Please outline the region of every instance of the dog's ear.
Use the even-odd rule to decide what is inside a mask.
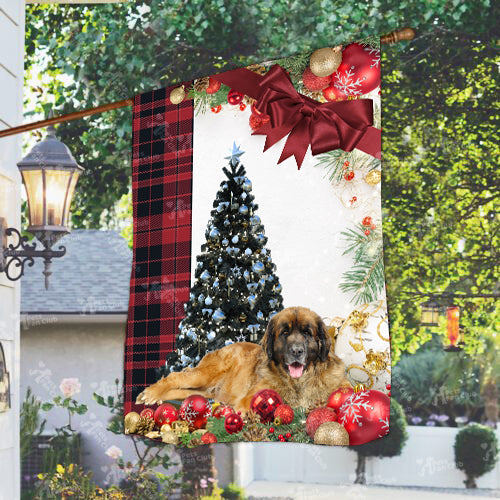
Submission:
[[[271,361],[274,356],[274,346],[275,334],[276,322],[274,317],[270,319],[266,331],[261,341],[261,345],[266,354]]]
[[[331,338],[322,319],[318,317],[317,322],[317,333],[320,345],[320,351],[319,355],[322,362],[327,360],[332,343]]]

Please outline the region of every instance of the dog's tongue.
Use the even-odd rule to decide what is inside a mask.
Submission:
[[[302,375],[303,371],[303,365],[299,363],[295,363],[288,365],[289,372],[291,377],[294,378],[298,378]]]

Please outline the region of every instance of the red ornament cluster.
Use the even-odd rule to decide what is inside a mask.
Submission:
[[[264,389],[257,392],[253,397],[250,403],[250,409],[259,415],[262,423],[270,422],[274,420],[274,414],[276,409],[284,403],[280,395],[275,391],[271,389]]]

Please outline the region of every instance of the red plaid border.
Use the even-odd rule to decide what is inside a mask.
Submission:
[[[173,350],[178,324],[184,316],[184,303],[188,301],[190,286],[192,182],[193,130],[193,100],[186,100],[179,105],[172,105],[168,97],[173,87],[151,91],[135,97],[133,108],[133,146],[132,171],[134,244],[126,341],[125,345],[124,402],[125,414],[131,411],[141,411],[142,405],[135,405],[135,398],[144,388],[156,381],[155,369],[163,364],[167,354]]]

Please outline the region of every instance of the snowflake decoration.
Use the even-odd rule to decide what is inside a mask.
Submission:
[[[361,78],[357,78],[355,81],[355,73],[353,70],[354,67],[347,69],[344,74],[340,73],[335,73],[335,77],[334,86],[340,90],[344,93],[348,95],[362,95],[361,86],[364,80]]]
[[[383,437],[389,433],[389,417],[385,418],[387,419],[379,419],[379,420],[381,423],[382,424],[380,429],[381,433],[377,436],[380,437],[378,438]]]
[[[365,46],[364,50],[368,52],[368,54],[372,56],[372,63],[369,68],[377,68],[379,67],[380,59],[380,51],[377,49],[369,46]]]
[[[236,265],[234,266],[233,266],[231,270],[233,275],[233,276],[237,277],[241,277],[242,275],[241,271],[242,269],[240,266]]]
[[[199,414],[193,407],[193,405],[192,400],[186,407],[183,412],[183,419],[189,423],[191,425],[193,425],[196,419],[198,418]]]
[[[342,406],[338,412],[343,414],[339,421],[339,422],[345,425],[348,418],[355,424],[362,425],[362,417],[361,410],[369,411],[374,409],[369,400],[369,395],[368,391],[361,391],[351,395]]]
[[[241,334],[237,336],[236,339],[237,342],[245,342],[246,340],[246,336],[243,334]]]
[[[206,408],[204,414],[203,413],[203,418],[207,418],[207,419],[212,416],[212,409],[210,405],[208,403],[205,408]]]

